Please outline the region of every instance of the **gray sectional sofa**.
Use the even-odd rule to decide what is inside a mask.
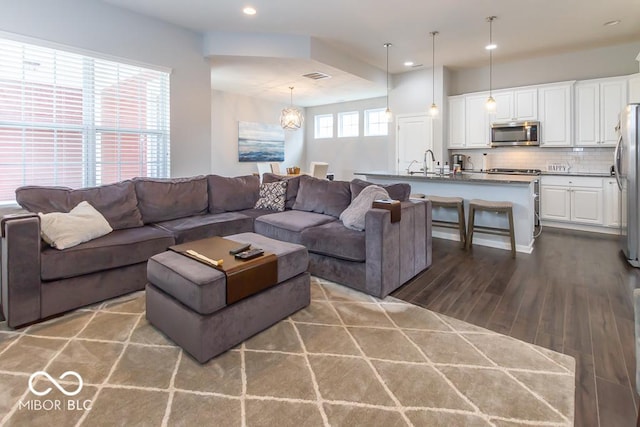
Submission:
[[[22,187],[15,191],[18,203],[32,214],[3,217],[0,227],[2,242],[2,312],[11,327],[20,327],[60,313],[145,288],[146,280],[146,263],[151,256],[163,252],[171,245],[213,236],[223,236],[252,231],[274,239],[306,245],[310,256],[309,272],[379,297],[384,297],[431,265],[431,208],[428,201],[408,201],[410,188],[406,183],[388,187],[391,197],[402,199],[402,221],[391,224],[389,211],[373,208],[366,213],[366,231],[356,231],[345,228],[338,217],[351,201],[368,183],[359,180],[334,182],[303,176],[290,179],[265,173],[264,182],[287,179],[286,211],[278,212],[253,209],[259,195],[259,176],[249,176],[230,178],[213,175],[167,180],[140,178],[98,187],[74,190],[62,187]],[[36,212],[67,212],[83,200],[88,201],[106,218],[114,231],[104,236],[65,250],[52,249],[40,238],[40,219]]]

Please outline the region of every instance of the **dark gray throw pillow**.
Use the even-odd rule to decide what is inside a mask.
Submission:
[[[113,230],[137,227],[143,225],[142,216],[138,206],[138,201],[133,181],[128,180],[120,182],[96,187],[74,189],[63,187],[26,186],[16,189],[16,200],[21,206],[30,211],[36,213],[68,212],[81,202],[85,200],[104,216]]]
[[[261,209],[281,212],[285,210],[285,204],[287,185],[287,181],[279,181],[272,183],[263,183],[260,187],[260,195],[258,201],[256,202],[255,209]]]
[[[252,175],[233,177],[226,177],[215,175],[207,175],[208,185],[209,202],[208,207],[210,213],[219,213],[237,211],[254,208],[259,196],[260,184],[260,180],[258,176]]]
[[[304,175],[300,177],[300,185],[293,209],[330,215],[338,218],[342,212],[348,207],[351,202],[351,198],[349,182],[343,181],[330,181],[309,176]]]
[[[263,183],[269,183],[281,181],[287,181],[287,191],[286,196],[285,209],[292,209],[296,199],[299,188],[300,178],[301,176],[290,177],[288,176],[283,176],[271,173],[264,173],[262,179]]]
[[[411,192],[411,188],[410,184],[404,183],[395,183],[397,184],[382,185],[376,184],[383,188],[388,192],[391,199],[402,201],[408,201]],[[355,178],[350,182],[350,186],[352,201],[356,198],[364,188],[370,185],[374,184],[363,180]]]

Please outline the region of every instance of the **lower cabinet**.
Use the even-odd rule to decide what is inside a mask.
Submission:
[[[597,178],[587,177],[543,176],[541,183],[541,219],[545,220],[558,221],[595,225],[603,225],[603,178]]]
[[[603,225],[609,227],[619,227],[620,225],[621,194],[615,178],[605,178],[603,181],[603,212],[604,216],[603,221],[604,221]]]

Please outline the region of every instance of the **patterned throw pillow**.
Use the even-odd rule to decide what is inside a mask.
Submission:
[[[286,195],[287,187],[287,181],[277,181],[279,182],[265,183],[261,184],[258,201],[256,202],[255,209],[273,210],[280,212],[285,210]]]

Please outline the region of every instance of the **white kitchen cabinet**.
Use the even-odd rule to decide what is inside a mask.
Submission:
[[[620,227],[620,204],[621,192],[620,192],[615,178],[605,178],[603,181],[603,225],[609,227]]]
[[[486,101],[488,97],[489,92],[471,95],[465,97],[465,114],[466,118],[465,141],[466,148],[481,148],[490,146],[490,128],[489,115],[486,109]]]
[[[575,84],[575,146],[615,146],[617,139],[617,133],[615,129],[619,119],[619,114],[627,102],[627,80],[618,78],[582,81]]]
[[[541,218],[545,220],[570,222],[582,224],[603,225],[603,178],[556,176],[543,176],[541,182]]]
[[[571,146],[572,140],[571,114],[572,108],[571,96],[573,84],[569,83],[549,85],[538,87],[538,116],[541,127],[539,134],[541,139],[540,146],[547,147],[554,147]]]
[[[466,117],[465,112],[465,96],[453,96],[449,98],[449,148],[460,148],[465,147]]]
[[[537,95],[537,88],[528,88],[526,89],[502,90],[494,92],[493,96],[496,102],[496,113],[491,118],[491,122],[525,121],[532,120],[536,120],[538,116]]]

